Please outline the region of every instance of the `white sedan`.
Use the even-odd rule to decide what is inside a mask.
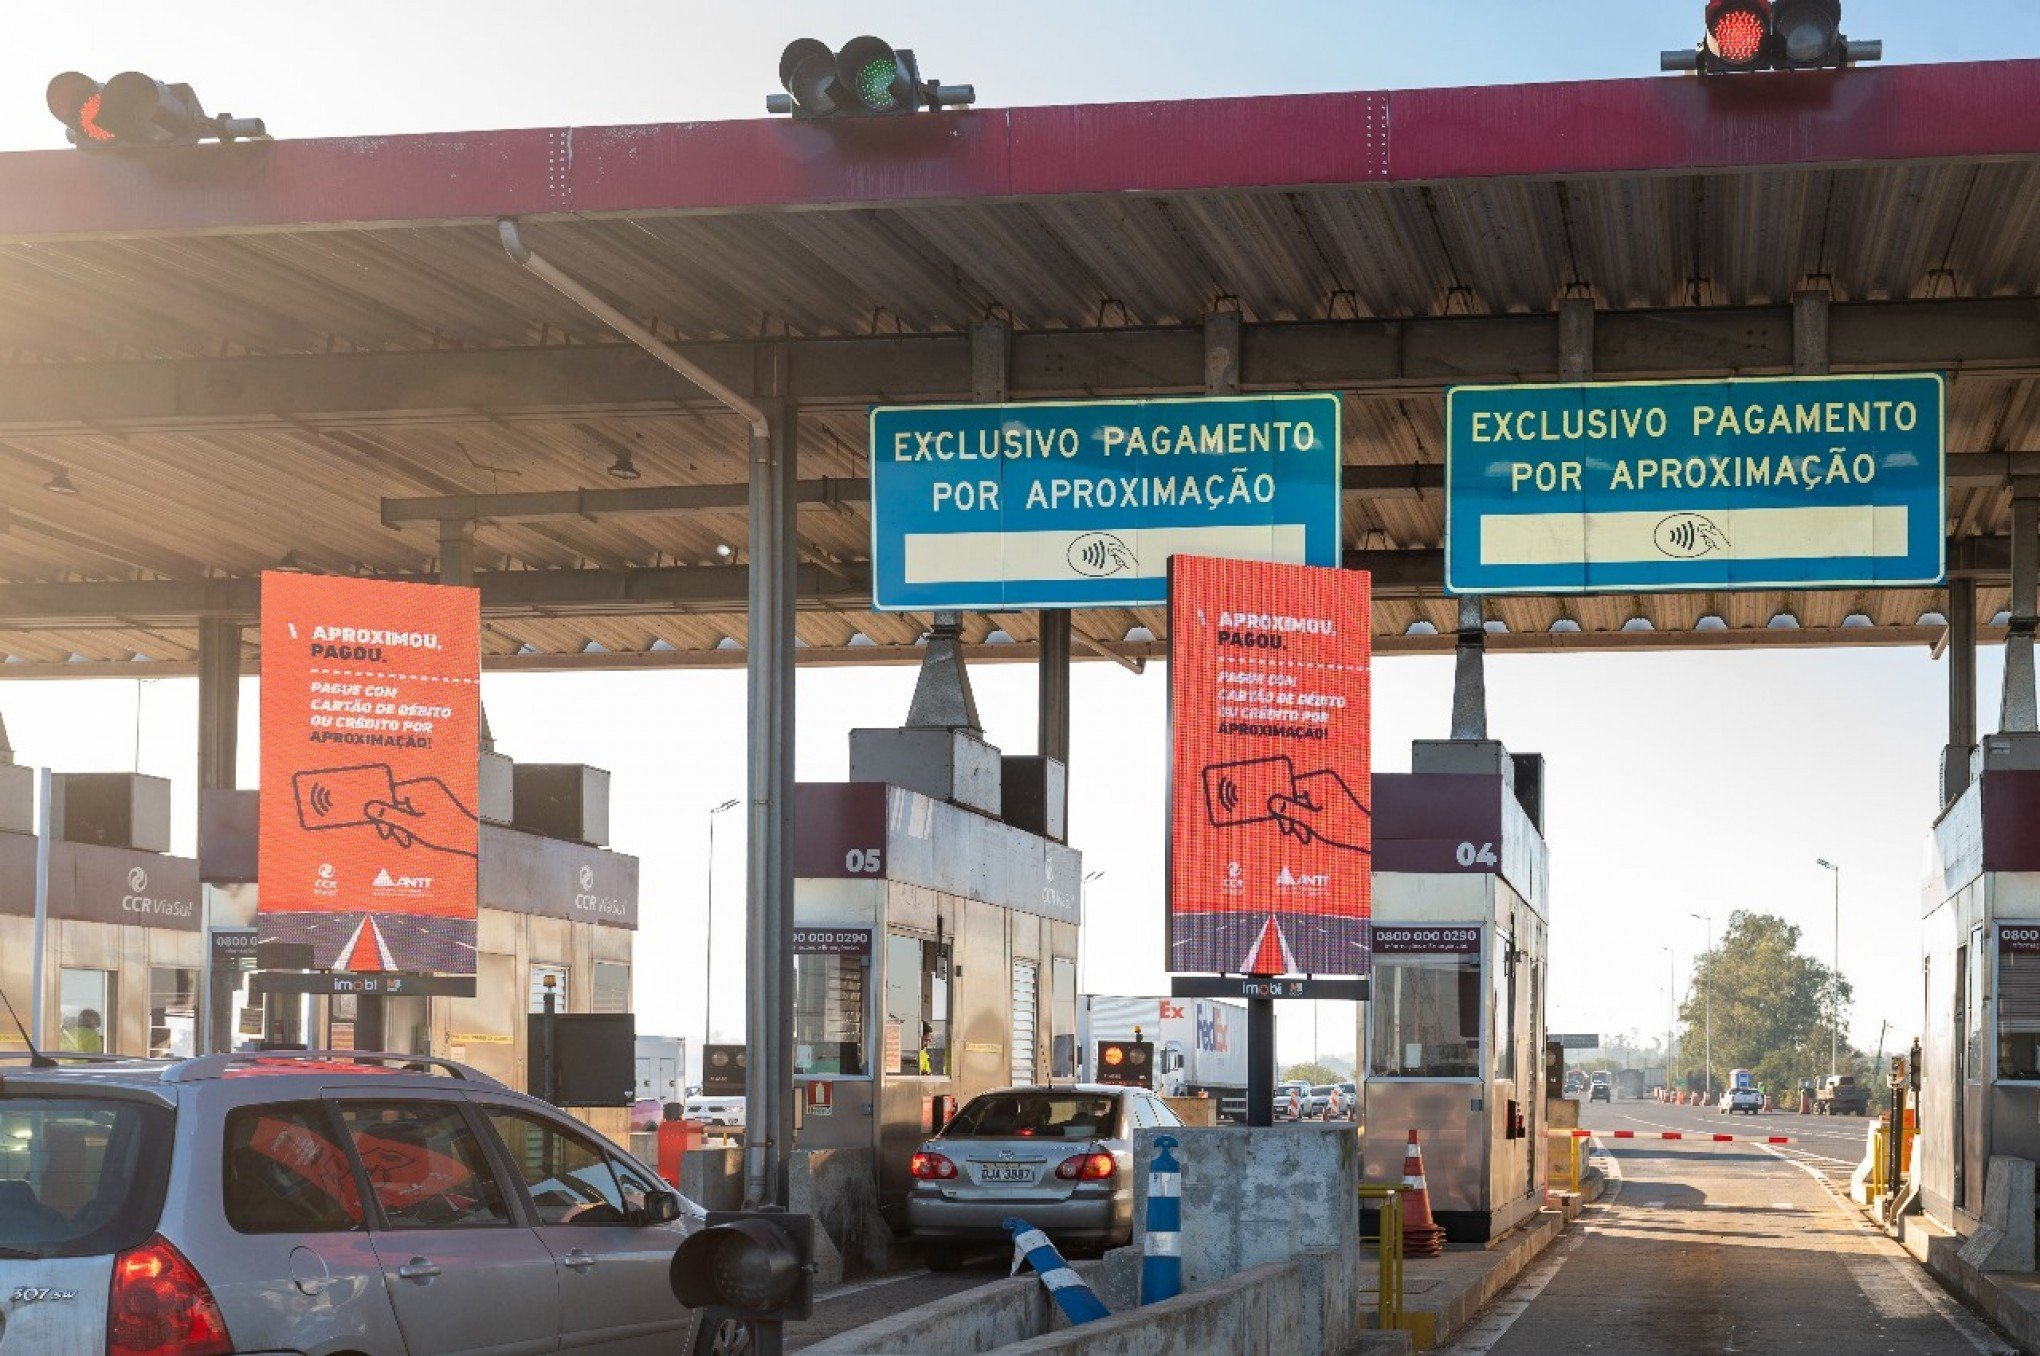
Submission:
[[[1718,1102],[1719,1111],[1723,1114],[1742,1112],[1752,1115],[1758,1114],[1763,1109],[1763,1096],[1757,1089],[1749,1087],[1738,1087],[1725,1090]]]
[[[698,1095],[689,1098],[685,1104],[684,1117],[707,1125],[742,1128],[746,1123],[745,1098],[741,1096],[714,1096]]]

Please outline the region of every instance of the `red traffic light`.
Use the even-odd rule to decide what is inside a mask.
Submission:
[[[1706,13],[1706,46],[1708,54],[1722,67],[1733,69],[1750,69],[1755,67],[1763,56],[1771,34],[1772,8],[1769,0],[1710,0]]]
[[[115,139],[115,134],[98,123],[103,104],[104,85],[80,72],[65,72],[52,79],[47,89],[46,101],[52,115],[65,125],[80,143],[109,143]]]
[[[226,140],[267,135],[262,120],[207,115],[190,84],[166,83],[132,70],[115,76],[103,84],[77,71],[60,74],[49,83],[45,100],[52,115],[65,125],[73,142],[81,147],[106,148],[191,144],[211,137]]]

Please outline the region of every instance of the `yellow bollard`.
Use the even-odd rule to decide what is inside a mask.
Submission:
[[[1405,1327],[1403,1238],[1401,1186],[1372,1186],[1363,1184],[1358,1188],[1361,1199],[1379,1201],[1378,1278],[1377,1326],[1385,1331]]]

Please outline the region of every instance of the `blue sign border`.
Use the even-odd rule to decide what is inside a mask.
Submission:
[[[1446,445],[1443,585],[1448,596],[1467,594],[1584,595],[1633,593],[1937,587],[1946,581],[1946,377],[1939,371],[1676,379],[1618,382],[1504,383],[1447,387],[1444,424]],[[1476,558],[1466,563],[1479,582],[1455,578],[1455,526],[1471,528],[1477,556],[1479,524],[1489,515],[1478,515],[1461,524],[1457,515],[1454,443],[1456,400],[1463,394],[1494,392],[1615,392],[1624,390],[1714,387],[1728,394],[1747,387],[1807,387],[1827,383],[1932,381],[1934,391],[1933,440],[1935,465],[1932,573],[1863,578],[1820,577],[1815,568],[1827,561],[1861,561],[1864,557],[1832,557],[1774,562],[1777,567],[1761,576],[1725,577],[1726,569],[1765,565],[1762,560],[1710,562],[1713,573],[1707,578],[1697,569],[1682,577],[1652,579],[1640,576],[1666,567],[1658,562],[1595,565],[1568,563],[1484,566]],[[1632,504],[1638,510],[1674,513],[1692,506],[1669,490],[1640,491]],[[1577,584],[1554,578],[1555,574],[1590,572],[1613,577]],[[1579,443],[1546,444],[1548,449],[1585,447]],[[1920,559],[1918,552],[1911,552],[1894,562]],[[1515,577],[1497,581],[1497,572]]]
[[[1242,457],[1299,456],[1316,458],[1307,473],[1278,478],[1275,501],[1263,511],[1264,521],[1304,528],[1306,565],[1338,565],[1343,556],[1343,393],[1285,391],[1223,396],[1160,396],[1152,398],[874,406],[867,411],[867,453],[871,482],[871,547],[873,611],[908,612],[937,610],[1018,611],[1046,608],[1160,608],[1167,603],[1167,573],[1124,577],[1134,588],[1106,595],[1099,579],[996,580],[908,585],[896,576],[903,564],[898,549],[882,549],[884,478],[878,450],[882,418],[951,413],[982,419],[1016,411],[1046,415],[1065,411],[1081,419],[1103,411],[1210,407],[1224,405],[1290,406],[1318,425],[1324,440],[1307,452],[1225,454],[1220,462],[1228,478]],[[1142,508],[1141,530],[1204,526],[1257,526],[1203,508]],[[1117,509],[1059,510],[1065,517],[1035,530],[1106,531],[1127,528]],[[998,472],[1058,465],[1096,472],[1097,462],[1087,457],[1060,463],[997,461]],[[1148,473],[1170,470],[1173,459],[1145,464]],[[910,529],[892,525],[895,548]],[[894,601],[907,588],[914,591],[911,599]]]

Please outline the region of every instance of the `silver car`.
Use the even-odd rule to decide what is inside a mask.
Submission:
[[[1159,1098],[1142,1088],[1099,1085],[1005,1087],[973,1097],[937,1135],[923,1142],[910,1164],[914,1184],[907,1198],[907,1219],[915,1240],[938,1245],[924,1249],[924,1259],[931,1270],[950,1270],[962,1260],[948,1243],[1005,1241],[1003,1219],[1021,1217],[1062,1246],[1091,1251],[1124,1243],[1131,1237],[1131,1135],[1136,1128],[1179,1126],[1183,1123]]]
[[[150,1061],[100,1056],[44,1069],[13,1053],[0,1056],[0,1356],[224,1356],[228,1353],[441,1356],[581,1350],[633,1355],[744,1350],[751,1335],[735,1319],[708,1323],[673,1298],[668,1269],[679,1243],[703,1224],[703,1212],[664,1186],[652,1170],[583,1125],[462,1065],[410,1056],[267,1054]]]

